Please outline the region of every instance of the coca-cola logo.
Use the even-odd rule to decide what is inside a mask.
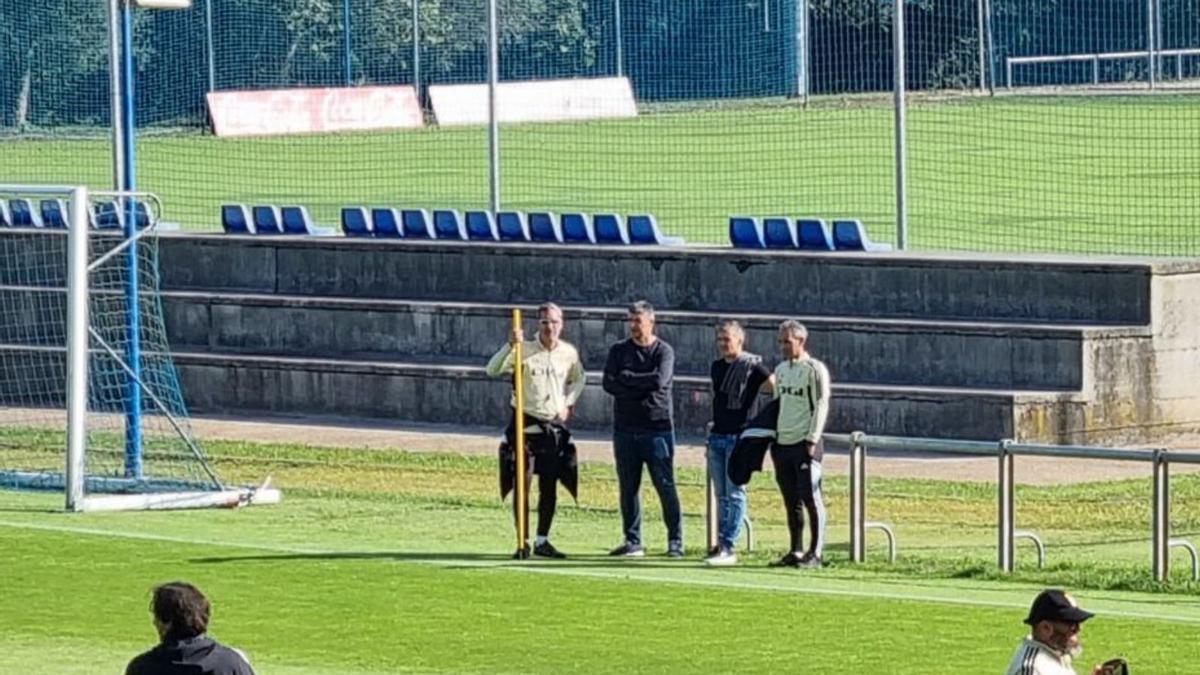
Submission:
[[[423,120],[414,90],[410,87],[366,87],[362,88],[340,88],[218,92],[207,95],[216,135],[224,137],[336,132],[341,131],[421,127]]]

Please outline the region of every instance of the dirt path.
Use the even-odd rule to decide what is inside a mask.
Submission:
[[[256,419],[194,418],[192,424],[201,439],[241,440],[306,444],[315,446],[368,448],[384,450],[399,449],[416,452],[455,452],[465,454],[491,455],[495,452],[500,429],[450,427],[439,425],[365,423],[357,420],[273,417]],[[1150,466],[1141,463],[1031,457],[1017,458],[1017,478],[1020,483],[1039,485],[1063,484],[1131,478],[1150,478]],[[995,482],[997,478],[997,461],[991,458],[903,457],[877,457],[870,457],[868,471],[874,476]],[[612,462],[611,444],[602,434],[583,434],[576,440],[582,461]],[[676,461],[685,466],[703,466],[703,447],[693,441],[680,444]],[[848,469],[847,455],[833,451],[826,458],[826,473],[844,474]],[[1181,466],[1173,471],[1200,470],[1200,466]],[[1199,447],[1200,443],[1192,443],[1187,447]]]

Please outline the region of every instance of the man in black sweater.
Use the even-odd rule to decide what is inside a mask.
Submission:
[[[682,515],[674,476],[674,442],[672,396],[674,365],[674,349],[654,334],[655,319],[653,306],[643,300],[632,304],[628,313],[629,338],[613,345],[609,351],[603,375],[603,389],[614,397],[613,414],[614,423],[613,442],[625,541],[609,553],[615,556],[640,557],[645,554],[641,538],[641,511],[640,488],[643,464],[648,467],[653,484],[659,496],[668,533],[668,556],[683,557]]]
[[[237,650],[221,645],[206,635],[211,609],[208,599],[193,585],[181,581],[160,585],[154,589],[151,606],[155,626],[161,641],[157,646],[133,659],[128,665],[125,675],[255,675],[244,654]]]

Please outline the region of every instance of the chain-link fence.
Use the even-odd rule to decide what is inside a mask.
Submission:
[[[566,80],[585,91],[596,78],[627,77],[637,105],[637,117],[564,122],[504,122],[498,125],[500,205],[507,209],[655,214],[666,231],[694,242],[724,243],[730,215],[859,218],[875,238],[892,242],[903,224],[909,248],[1182,255],[1200,254],[1200,142],[1200,2],[1193,0],[745,0],[497,0],[499,82]],[[133,24],[138,185],[163,195],[168,219],[196,229],[215,229],[221,202],[305,204],[319,220],[332,225],[343,205],[487,209],[491,193],[488,125],[442,126],[429,96],[431,86],[487,82],[488,68],[488,2],[459,0],[196,0],[192,9],[176,12],[136,10]],[[110,185],[111,179],[108,31],[104,3],[67,0],[62,12],[27,0],[0,0],[0,180]],[[214,137],[205,97],[209,92],[357,86],[412,85],[426,121],[421,129],[240,138]],[[904,7],[904,82],[895,78],[896,6]],[[898,84],[905,85],[903,127],[892,96]],[[907,141],[906,164],[895,150],[901,132]]]

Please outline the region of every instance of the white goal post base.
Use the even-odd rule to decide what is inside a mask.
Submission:
[[[270,478],[261,487],[230,487],[217,491],[201,491],[183,482],[166,486],[176,488],[163,492],[164,482],[157,483],[157,492],[136,492],[140,488],[145,489],[146,484],[132,479],[105,477],[89,477],[85,479],[86,494],[76,500],[73,510],[81,512],[103,512],[149,510],[170,510],[208,508],[235,508],[252,505],[272,505],[282,502],[282,491],[270,486]],[[14,471],[0,471],[0,487],[22,490],[55,491],[61,492],[66,486],[65,477],[60,474]]]

